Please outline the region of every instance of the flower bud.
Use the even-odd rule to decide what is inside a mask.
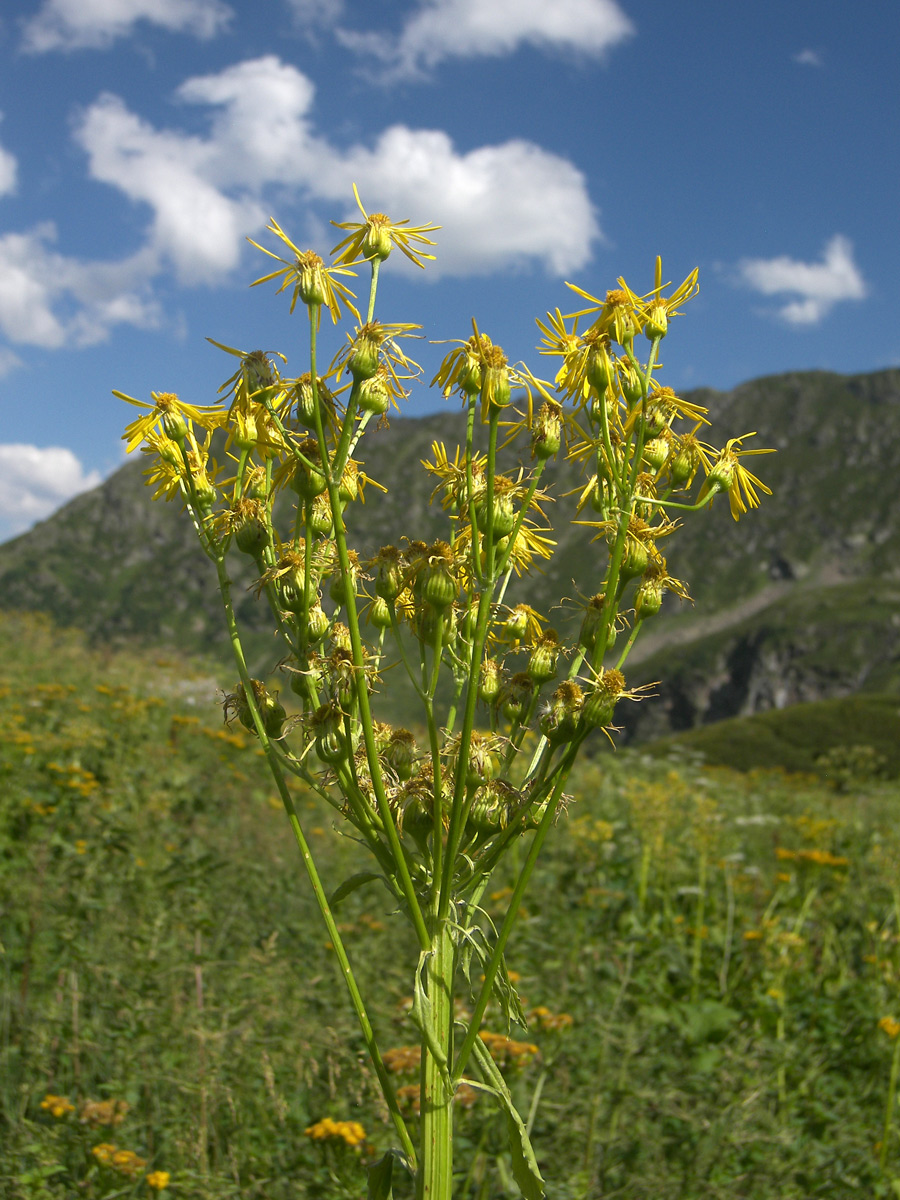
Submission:
[[[382,547],[371,565],[377,567],[374,587],[377,595],[389,601],[394,601],[403,589],[403,579],[404,575],[401,552],[397,547],[391,545]]]
[[[548,459],[554,456],[560,448],[562,431],[561,407],[554,402],[549,402],[542,405],[535,418],[532,430],[532,457],[542,460]]]
[[[164,412],[162,420],[162,429],[166,436],[179,445],[184,442],[188,432],[187,422],[182,414],[172,407]]]
[[[258,430],[255,415],[251,412],[236,407],[233,412],[233,419],[232,438],[236,446],[242,450],[252,450],[258,443]]]
[[[510,612],[504,623],[503,629],[504,639],[512,641],[522,641],[528,629],[528,607],[523,605],[517,605]]]
[[[579,685],[571,681],[565,681],[558,686],[541,716],[539,724],[542,733],[550,742],[555,744],[570,741],[575,736],[584,699],[582,690]]]
[[[284,708],[277,699],[269,693],[261,681],[253,679],[250,684],[266,735],[271,738],[280,738],[286,714]],[[243,726],[253,733],[256,729],[250,705],[243,685],[239,684],[234,694],[226,696],[225,707],[226,719],[232,710]]]
[[[299,452],[303,455],[303,459],[297,461],[294,473],[290,482],[291,489],[304,499],[310,500],[325,491],[327,484],[326,478],[319,467],[320,459],[319,443],[313,438],[309,438],[300,443]]]
[[[667,428],[667,415],[663,406],[655,403],[648,403],[645,408],[642,421],[645,434],[649,438],[655,437],[661,433],[663,429]]]
[[[639,374],[628,360],[619,360],[617,367],[620,388],[629,408],[640,402],[643,396],[643,382]]]
[[[501,689],[503,678],[502,668],[495,659],[484,659],[481,665],[478,691],[479,699],[491,705],[499,694]]]
[[[424,601],[440,611],[455,602],[458,592],[458,584],[451,571],[452,552],[446,543],[437,542],[430,547],[427,561],[419,573],[417,581],[420,585],[419,593]]]
[[[659,339],[665,337],[667,332],[667,320],[668,316],[665,304],[661,302],[655,302],[649,306],[644,327],[644,334],[651,340]]]
[[[663,596],[663,585],[660,579],[652,578],[646,578],[642,582],[635,595],[634,603],[636,620],[642,620],[657,614],[660,610]]]
[[[414,735],[406,729],[398,728],[392,733],[388,744],[384,752],[385,762],[401,782],[409,780],[415,772],[418,755],[418,748]]]
[[[616,702],[625,688],[625,677],[617,670],[611,669],[603,672],[598,679],[594,689],[585,699],[582,710],[583,724],[589,728],[611,725]]]
[[[605,336],[592,344],[588,354],[586,366],[586,377],[591,387],[595,389],[599,396],[603,397],[608,387],[615,382],[615,371],[609,351],[609,338]]]
[[[649,557],[647,545],[639,539],[629,534],[625,539],[624,551],[619,570],[620,579],[624,581],[643,575],[647,568]]]
[[[489,781],[475,791],[468,813],[467,825],[478,833],[489,835],[500,831],[507,827],[509,815],[508,804],[504,790],[494,781]]]
[[[385,629],[390,628],[392,623],[390,606],[386,600],[380,596],[376,596],[369,609],[368,616],[369,622],[378,629]]]
[[[477,501],[475,506],[479,529],[483,533],[487,532],[489,521],[495,538],[500,539],[510,534],[515,525],[516,517],[512,497],[509,493],[502,491],[495,492],[490,512],[487,505],[486,496]]]
[[[366,332],[370,327],[365,326],[358,333],[353,343],[347,362],[351,375],[357,383],[375,376],[379,366],[380,340],[370,332]]]
[[[258,513],[252,513],[245,516],[235,528],[234,532],[235,542],[240,551],[249,555],[254,558],[258,558],[270,543],[270,534],[266,523]]]
[[[653,470],[657,471],[662,467],[669,455],[669,445],[666,439],[659,437],[653,437],[644,444],[643,455],[644,460]]]
[[[314,497],[307,513],[307,525],[310,532],[319,537],[329,537],[333,530],[333,517],[327,492],[323,492]]]
[[[532,651],[527,668],[528,675],[536,684],[540,685],[549,681],[556,675],[558,658],[560,651],[557,634],[551,630],[547,630],[538,640]]]
[[[389,408],[391,396],[385,369],[381,366],[372,377],[362,380],[358,387],[357,395],[359,408],[362,412],[366,412],[376,415],[383,415]]]
[[[507,683],[500,698],[501,710],[505,718],[512,722],[521,721],[525,716],[531,701],[534,691],[534,685],[527,673],[517,673]]]
[[[217,490],[204,470],[195,473],[193,477],[194,493],[198,506],[202,509],[211,509],[218,497]]]
[[[308,642],[313,643],[320,641],[325,635],[328,630],[330,621],[319,603],[315,603],[308,609],[306,632]]]
[[[297,256],[295,264],[297,282],[296,293],[306,306],[320,306],[327,302],[327,291],[323,269],[323,259],[313,251],[309,250]]]

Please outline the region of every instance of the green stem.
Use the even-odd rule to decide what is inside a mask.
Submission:
[[[433,1042],[440,1048],[444,1061],[440,1062],[427,1044],[422,1047],[419,1169],[416,1179],[416,1200],[452,1200],[453,1170],[453,1096],[446,1083],[447,1063],[452,1057],[453,987],[455,959],[449,921],[438,921],[432,949],[426,958],[425,978],[428,1001],[428,1014]]]

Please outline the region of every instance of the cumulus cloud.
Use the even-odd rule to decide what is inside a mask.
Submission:
[[[23,531],[36,521],[46,517],[62,504],[77,494],[99,485],[101,478],[97,471],[85,472],[83,465],[71,450],[56,446],[42,448],[28,444],[0,444],[0,537],[8,537]]]
[[[113,327],[122,323],[151,328],[159,323],[160,315],[156,304],[146,295],[144,281],[152,269],[152,255],[146,250],[118,263],[86,262],[60,254],[51,247],[57,235],[54,225],[47,221],[24,233],[10,233],[0,236],[0,329],[10,341],[52,349],[68,346],[85,346],[104,341]]]
[[[152,209],[149,252],[171,260],[183,282],[214,282],[237,265],[245,236],[259,232],[270,212],[263,199],[267,187],[288,187],[306,201],[345,201],[355,181],[370,209],[385,209],[414,221],[441,220],[439,270],[445,274],[484,273],[535,260],[557,273],[575,270],[587,261],[599,229],[582,174],[567,160],[523,139],[459,152],[445,131],[392,126],[372,144],[340,149],[316,134],[311,117],[315,87],[299,70],[270,55],[184,82],[176,95],[182,103],[208,106],[212,111],[208,137],[154,128],[110,94],[101,96],[83,115],[75,134],[88,156],[90,173]]]
[[[834,305],[843,301],[863,299],[867,293],[865,281],[854,261],[852,244],[845,236],[835,234],[824,247],[822,262],[806,263],[784,256],[768,259],[744,259],[738,265],[739,274],[744,283],[766,296],[782,295],[791,298],[778,311],[778,315],[789,324],[800,326],[817,324],[826,317]]]
[[[210,39],[227,27],[233,11],[220,0],[46,0],[40,10],[24,24],[22,48],[27,53],[43,53],[56,50],[68,51],[87,48],[104,49],[118,39],[130,35],[140,20],[157,25],[171,32],[184,32],[203,39]]]
[[[388,77],[415,77],[447,58],[508,55],[525,45],[597,58],[634,33],[633,25],[614,0],[480,0],[425,0],[406,22],[397,39],[380,33],[359,33],[347,30],[338,31],[341,41],[353,49],[378,59],[385,66]]]

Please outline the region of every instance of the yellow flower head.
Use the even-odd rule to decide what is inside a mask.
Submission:
[[[224,423],[225,416],[221,406],[200,407],[182,402],[176,394],[151,392],[152,404],[139,400],[115,389],[112,394],[137,408],[144,409],[145,413],[127,426],[123,439],[127,441],[126,452],[130,453],[153,432],[179,444],[189,435],[191,421],[208,430],[213,430]]]
[[[146,1180],[147,1186],[155,1190],[161,1191],[168,1187],[171,1177],[170,1173],[166,1171],[155,1171],[146,1176]]]
[[[417,247],[436,245],[425,235],[438,230],[440,226],[430,225],[411,227],[408,219],[395,223],[383,213],[367,213],[361,202],[356,185],[353,184],[354,197],[364,219],[362,223],[356,222],[331,222],[336,228],[350,231],[347,236],[332,249],[331,254],[339,254],[335,261],[339,264],[348,264],[361,260],[383,262],[389,255],[394,244],[412,262],[424,269],[423,259],[434,260],[435,256]]]
[[[772,453],[775,449],[758,449],[746,450],[740,447],[744,439],[755,436],[753,432],[728,440],[724,449],[718,452],[712,446],[704,446],[705,450],[718,455],[708,470],[707,477],[698,496],[698,503],[721,492],[728,492],[732,516],[736,521],[751,508],[758,507],[760,502],[756,488],[771,496],[771,490],[741,464],[740,458],[753,455]]]
[[[885,1016],[880,1019],[877,1026],[892,1040],[896,1039],[900,1033],[900,1022],[891,1016]]]
[[[359,313],[352,302],[355,297],[354,293],[336,277],[341,276],[355,276],[355,272],[340,266],[325,267],[322,259],[313,250],[302,251],[296,246],[273,218],[267,227],[268,231],[275,234],[293,253],[293,259],[282,258],[250,239],[251,244],[283,265],[276,270],[254,281],[252,287],[278,278],[282,280],[278,293],[293,287],[290,309],[293,313],[298,298],[316,313],[318,323],[322,306],[327,307],[335,324],[341,317],[341,303],[345,304],[359,321]]]

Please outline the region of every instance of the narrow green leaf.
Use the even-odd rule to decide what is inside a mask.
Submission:
[[[360,872],[350,877],[337,887],[332,894],[329,900],[331,906],[336,905],[358,888],[370,882],[383,879],[380,874],[373,872]]]
[[[375,1163],[367,1168],[368,1178],[368,1190],[367,1194],[368,1200],[392,1200],[392,1174],[394,1158],[393,1151],[389,1151]]]
[[[474,1043],[473,1054],[481,1071],[490,1082],[492,1092],[507,1118],[507,1128],[514,1178],[525,1200],[545,1200],[544,1182],[524,1123],[513,1102],[505,1081],[480,1037]]]

